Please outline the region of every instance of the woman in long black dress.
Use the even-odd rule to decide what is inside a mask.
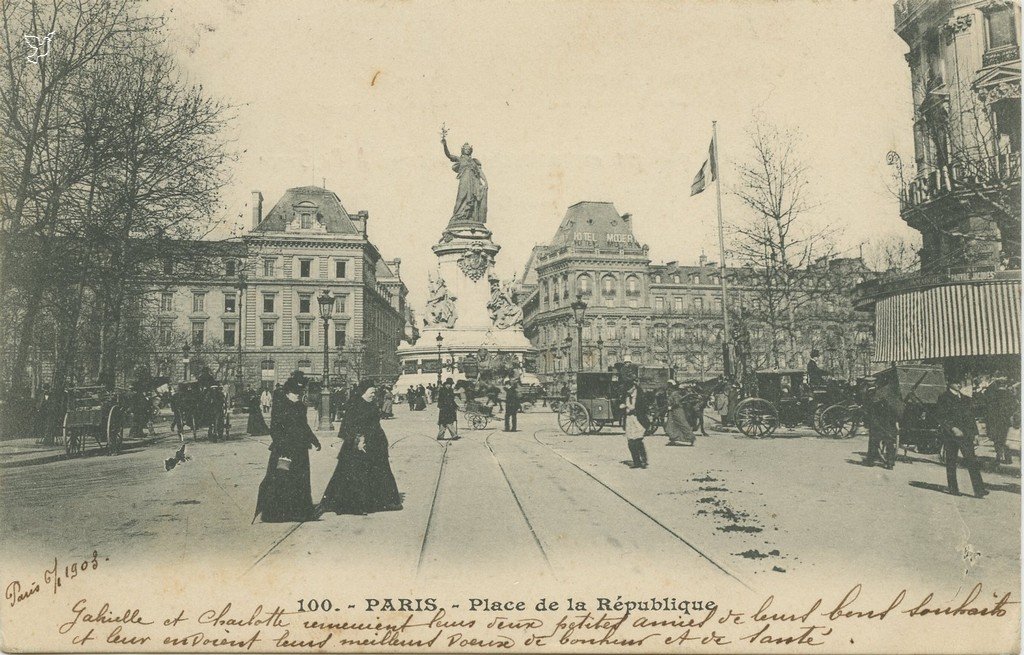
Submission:
[[[256,390],[249,395],[248,411],[247,433],[252,436],[264,436],[270,434],[270,430],[262,414],[260,390]]]
[[[307,423],[305,406],[300,399],[304,385],[302,377],[292,377],[284,386],[274,403],[271,433],[272,440],[267,471],[259,489],[256,512],[263,522],[276,522],[305,521],[315,518],[314,506],[312,501],[308,450],[313,447],[320,451],[321,445]]]
[[[351,396],[342,419],[339,435],[343,440],[335,470],[318,507],[319,512],[331,511],[340,514],[366,514],[379,511],[393,511],[402,509],[401,498],[389,463],[387,438],[380,424],[380,415],[374,396],[376,390],[371,381],[362,381]]]

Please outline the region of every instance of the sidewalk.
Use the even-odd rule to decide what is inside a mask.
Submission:
[[[39,438],[32,437],[21,437],[0,441],[0,469],[49,463],[67,458],[64,446],[60,443],[52,445],[44,445]],[[125,439],[122,446],[122,452],[171,439],[177,442],[178,438],[176,433],[165,430],[151,436],[147,433],[142,439]],[[81,457],[88,457],[106,455],[106,450],[93,439],[87,439]]]

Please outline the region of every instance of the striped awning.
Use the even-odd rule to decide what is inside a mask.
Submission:
[[[992,355],[1020,355],[1020,310],[1021,286],[1019,281],[1002,282],[956,283],[897,294],[879,301],[876,306],[876,322],[875,361],[884,363],[963,356]]]

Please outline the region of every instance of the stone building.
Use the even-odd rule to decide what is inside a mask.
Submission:
[[[1020,165],[1020,4],[1006,0],[902,0],[895,4],[895,30],[910,48],[906,58],[911,70],[915,152],[913,169],[905,170],[897,153],[889,153],[905,179],[900,198],[900,217],[923,235],[919,270],[905,276],[863,284],[859,307],[874,311],[878,338],[875,359],[881,362],[933,360],[968,368],[1000,368],[1003,372],[1019,370],[1021,206]]]
[[[552,380],[566,378],[579,367],[578,334],[571,305],[580,296],[587,304],[583,330],[582,370],[602,370],[618,362],[633,362],[648,366],[671,366],[679,379],[704,379],[722,374],[722,291],[719,266],[702,255],[697,264],[651,263],[647,246],[638,243],[633,232],[634,219],[607,202],[581,202],[569,207],[551,243],[534,247],[521,278],[526,333],[538,351],[538,372]],[[864,374],[870,365],[871,319],[853,311],[851,296],[854,281],[875,274],[867,270],[860,259],[833,259],[810,266],[805,275],[850,281],[802,305],[795,329],[787,331],[787,342],[780,366],[803,367],[811,347],[822,348],[821,364],[846,378]],[[766,328],[752,309],[757,290],[747,269],[726,268],[731,324],[745,326],[751,337],[750,365],[759,368],[773,367],[766,352]]]
[[[265,216],[261,192],[252,192],[252,229],[237,241],[196,244],[216,259],[214,271],[190,278],[190,271],[170,271],[155,290],[151,323],[157,345],[154,360],[154,372],[177,381],[194,374],[200,365],[207,365],[222,379],[235,381],[240,352],[245,385],[268,384],[284,381],[295,368],[317,378],[323,374],[324,325],[316,296],[323,290],[330,290],[335,299],[326,335],[331,362],[332,380],[350,382],[363,375],[397,376],[399,366],[394,352],[407,331],[407,289],[400,276],[400,259],[385,259],[369,237],[368,212],[348,213],[335,193],[322,187],[310,186],[289,189]]]

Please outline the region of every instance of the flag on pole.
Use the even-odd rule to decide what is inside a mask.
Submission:
[[[704,191],[710,183],[716,180],[717,172],[717,163],[715,160],[715,146],[713,138],[709,147],[708,157],[695,177],[691,185],[691,196],[696,195]]]

